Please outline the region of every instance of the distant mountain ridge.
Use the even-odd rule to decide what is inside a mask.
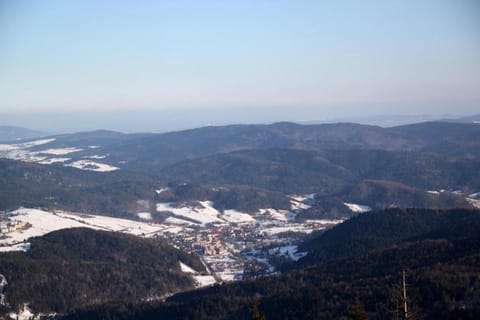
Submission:
[[[293,123],[282,122],[269,125],[234,125],[202,128],[158,134],[149,133],[127,134],[105,130],[50,136],[48,143],[28,147],[26,151],[42,155],[42,150],[56,148],[73,148],[77,151],[68,153],[69,160],[65,163],[94,158],[100,162],[117,168],[148,172],[155,171],[182,161],[243,150],[282,148],[289,149],[322,150],[329,149],[338,150],[360,149],[365,150],[406,151],[428,152],[463,158],[480,158],[480,125],[465,123],[431,122],[388,128],[347,123],[308,125],[301,125]],[[0,156],[18,156],[18,152],[0,151]],[[35,159],[27,154],[26,159]]]
[[[15,126],[4,126],[0,125],[0,142],[14,142],[19,140],[36,138],[48,135],[48,133]]]

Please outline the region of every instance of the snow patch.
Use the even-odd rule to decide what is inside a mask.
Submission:
[[[308,223],[321,224],[329,225],[333,225],[341,223],[345,220],[341,219],[331,220],[327,219],[309,219],[304,222]]]
[[[11,318],[9,319],[22,320],[38,319],[32,312],[28,304],[24,304],[23,308],[18,312],[20,313],[10,313],[8,316]]]
[[[315,198],[315,194],[310,194],[306,195],[298,195],[290,196],[291,200],[290,201],[291,205],[291,209],[295,211],[298,211],[310,209]]]
[[[31,245],[29,242],[23,242],[25,243],[20,243],[9,246],[0,246],[0,252],[23,251],[24,252],[30,251]]]
[[[104,159],[109,155],[92,155],[88,156],[83,156],[83,158],[95,159],[99,160],[97,159]]]
[[[149,212],[140,212],[138,214],[137,212],[137,216],[141,219],[146,220],[151,220],[153,219],[151,213]]]
[[[291,224],[293,225],[274,227],[268,228],[261,230],[261,233],[264,233],[268,235],[276,235],[281,233],[292,232],[309,234],[313,232],[315,230],[321,230],[325,229],[323,227],[319,228],[310,228],[300,224],[294,224],[296,225]]]
[[[164,192],[169,190],[169,188],[167,187],[165,188],[161,188],[157,190],[156,191],[157,194],[160,194]]]
[[[198,275],[193,277],[196,283],[196,287],[198,288],[210,286],[215,284],[216,282],[214,276],[208,275]]]
[[[225,221],[218,218],[219,212],[213,207],[213,203],[210,201],[199,201],[197,205],[193,205],[181,207],[176,207],[171,203],[157,203],[156,208],[158,212],[166,211],[170,212],[176,216],[183,217],[197,222],[201,224],[216,223],[220,223]]]
[[[179,262],[180,266],[182,272],[192,274],[198,274],[198,272],[194,270],[194,269],[185,264],[181,262]]]
[[[264,215],[269,215],[272,219],[282,221],[288,221],[288,215],[290,212],[286,210],[279,210],[271,208],[266,208],[268,209],[261,209],[259,210],[259,214]]]
[[[71,160],[71,158],[49,158],[51,159],[47,159],[37,162],[40,164],[48,164],[59,163],[63,163]]]
[[[18,148],[17,146],[8,144],[0,144],[0,151],[8,151],[17,150]]]
[[[371,211],[371,207],[370,207],[366,205],[362,205],[350,203],[346,203],[345,201],[344,205],[348,207],[348,209],[352,211],[353,212],[358,213],[362,213],[366,212]]]
[[[70,147],[66,148],[61,148],[49,149],[45,150],[37,151],[34,153],[41,154],[45,154],[60,155],[64,155],[76,152],[83,151],[83,149],[79,148]]]
[[[67,164],[66,165],[66,166],[70,166],[79,169],[92,171],[101,172],[108,172],[117,170],[120,168],[106,164],[90,161],[92,160],[80,160]]]
[[[268,250],[270,255],[281,255],[289,258],[294,261],[297,261],[302,258],[306,256],[308,254],[305,252],[298,252],[298,246],[296,245],[287,245],[289,246],[284,246],[271,249]]]
[[[469,198],[465,198],[467,202],[468,202],[474,207],[480,209],[480,200]]]
[[[235,210],[224,210],[223,215],[222,213],[221,217],[228,222],[241,224],[242,223],[254,223],[257,221],[253,218],[249,214],[240,212]]]
[[[50,138],[52,139],[44,139],[36,140],[18,144],[15,144],[15,146],[17,146],[20,148],[28,148],[45,144],[47,144],[56,140],[55,138]]]
[[[475,192],[477,193],[473,193],[468,196],[471,198],[476,198],[480,196],[480,192]]]

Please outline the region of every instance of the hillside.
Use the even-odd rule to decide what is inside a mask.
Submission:
[[[309,252],[308,256],[300,260],[299,265],[314,264],[324,259],[349,256],[360,255],[377,248],[387,247],[399,242],[433,239],[445,239],[476,237],[480,236],[480,212],[475,210],[454,209],[450,210],[404,209],[389,209],[384,211],[370,212],[351,218],[334,228],[302,244],[300,250]]]
[[[454,208],[472,206],[461,196],[451,192],[459,190],[468,195],[480,189],[480,178],[476,172],[480,172],[480,162],[476,160],[455,159],[437,155],[414,152],[405,153],[401,152],[354,150],[333,150],[315,151],[284,149],[271,149],[269,150],[244,150],[182,162],[162,170],[160,175],[164,181],[180,179],[198,184],[221,185],[236,185],[249,186],[286,194],[298,194],[315,193],[318,201],[310,213],[323,211],[327,215],[342,212],[343,202],[357,203],[380,209],[395,206],[403,207]],[[446,190],[450,192],[441,192],[436,190]]]
[[[139,301],[146,298],[155,297],[185,289],[193,288],[193,281],[185,274],[180,271],[179,260],[199,270],[203,270],[203,266],[199,260],[176,249],[159,240],[149,240],[123,234],[80,228],[56,231],[41,237],[31,239],[31,249],[26,252],[18,252],[0,253],[0,271],[7,278],[6,299],[13,309],[17,309],[27,302],[36,312],[63,312],[84,306],[118,300],[127,301]]]
[[[480,155],[480,142],[479,138],[480,126],[476,123],[430,122],[421,123],[396,127],[387,129],[390,133],[397,134],[407,139],[410,138],[419,140],[421,146],[418,150],[450,155],[453,156],[469,158],[478,158]]]
[[[237,186],[233,185],[225,186],[217,186],[187,183],[174,181],[168,184],[163,191],[156,194],[154,201],[164,203],[186,203],[194,201],[212,201],[216,209],[220,210],[233,209],[252,213],[264,208],[274,208],[287,210],[291,208],[290,198],[284,194],[276,192],[249,186]]]
[[[20,206],[54,208],[127,217],[153,207],[155,202],[202,201],[209,200],[214,202],[218,209],[234,209],[252,212],[264,208],[289,209],[289,202],[286,195],[316,193],[316,205],[303,217],[318,218],[329,218],[349,217],[352,213],[345,209],[344,202],[355,203],[378,209],[394,206],[403,207],[451,208],[471,206],[459,192],[468,195],[480,191],[480,161],[471,159],[461,159],[417,152],[400,152],[373,150],[325,150],[321,151],[286,149],[269,149],[265,150],[243,150],[192,160],[187,160],[158,171],[158,175],[120,170],[107,173],[82,171],[57,165],[49,166],[3,159],[0,163],[0,209],[15,209]],[[169,186],[169,191],[160,196],[154,192],[162,186]]]
[[[183,179],[197,183],[223,185],[246,185],[279,192],[290,193],[306,193],[331,194],[340,191],[354,181],[352,173],[322,157],[323,154],[312,151],[285,149],[271,149],[267,150],[250,150],[233,152],[189,161],[185,161],[165,169],[160,174],[165,179]]]
[[[253,319],[252,307],[257,299],[259,312],[265,315],[265,319],[350,319],[352,306],[360,306],[365,309],[369,318],[376,319],[394,318],[400,311],[401,299],[401,270],[406,267],[410,310],[417,319],[477,319],[480,314],[479,300],[480,248],[479,228],[480,212],[464,210],[438,211],[424,210],[388,210],[361,215],[331,230],[317,239],[327,238],[337,256],[325,256],[310,266],[288,272],[281,275],[178,294],[168,299],[166,303],[140,304],[109,304],[81,310],[72,313],[64,319],[153,319],[157,318],[168,319],[194,318],[199,319]],[[358,250],[351,250],[349,236],[354,230],[355,242],[375,244]],[[399,217],[390,224],[387,219]]]
[[[333,194],[356,182],[367,179],[394,181],[413,187],[426,190],[453,189],[463,189],[468,192],[480,189],[479,176],[475,173],[480,172],[480,161],[452,158],[438,155],[415,152],[400,152],[355,150],[324,150],[320,151],[285,149],[270,149],[268,150],[246,150],[211,156],[194,160],[180,162],[161,171],[160,175],[166,179],[183,179],[198,183],[249,185],[277,191],[292,192],[316,192],[320,194]]]
[[[111,173],[107,176],[98,173],[57,166],[48,166],[25,162],[4,159],[0,159],[0,210],[10,210],[18,208],[19,206],[52,208],[106,214],[118,216],[128,216],[140,209],[136,201],[144,199],[153,199],[156,184],[152,179],[145,176],[124,171]]]

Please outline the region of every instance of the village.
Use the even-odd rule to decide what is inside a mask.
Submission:
[[[139,213],[136,220],[122,219],[118,218],[60,211],[45,211],[38,209],[21,208],[17,210],[0,214],[0,251],[28,251],[30,247],[28,239],[35,236],[40,236],[52,231],[66,228],[83,227],[128,233],[143,237],[164,239],[171,245],[185,252],[198,255],[206,268],[207,272],[197,272],[198,277],[210,277],[207,284],[233,281],[270,275],[277,272],[277,264],[290,260],[296,261],[307,253],[298,252],[298,245],[305,236],[315,231],[320,231],[333,226],[343,220],[298,220],[297,215],[310,207],[313,196],[292,197],[292,210],[262,209],[255,213],[249,214],[232,210],[216,211],[213,203],[205,201],[192,205],[157,204],[157,213]]]
[[[217,221],[205,224],[190,224],[172,232],[165,232],[157,235],[166,239],[170,244],[186,252],[197,254],[205,263],[210,271],[216,275],[218,281],[233,281],[270,275],[276,273],[276,264],[289,260],[298,260],[307,253],[298,252],[298,245],[305,236],[315,231],[321,231],[338,223],[342,220],[316,220],[296,221],[295,216],[307,206],[287,212],[280,212],[274,209],[264,210],[252,215],[252,219],[226,223]],[[168,223],[171,219],[166,219],[164,223]]]

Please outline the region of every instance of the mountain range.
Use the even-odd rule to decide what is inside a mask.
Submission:
[[[142,237],[81,228],[60,230],[29,239],[30,250],[0,253],[0,273],[9,281],[5,293],[9,306],[2,305],[0,313],[18,312],[27,301],[35,311],[45,313],[58,312],[57,318],[74,319],[250,319],[263,314],[268,319],[349,319],[353,310],[360,310],[375,319],[394,318],[398,310],[400,276],[403,269],[408,272],[412,309],[420,319],[476,319],[480,313],[478,276],[480,203],[480,126],[471,119],[453,122],[439,121],[385,128],[349,123],[306,125],[285,122],[268,125],[234,125],[202,128],[166,133],[142,133],[128,134],[104,130],[47,136],[2,142],[0,149],[0,215],[3,229],[24,216],[14,210],[21,207],[42,209],[48,217],[103,230],[103,225],[93,223],[98,217],[107,216],[134,220],[145,228],[158,228],[150,233],[130,231]],[[190,273],[208,274],[215,284],[198,290]],[[243,281],[222,284],[234,280],[232,266],[242,271]],[[27,239],[13,245],[27,245]]]

